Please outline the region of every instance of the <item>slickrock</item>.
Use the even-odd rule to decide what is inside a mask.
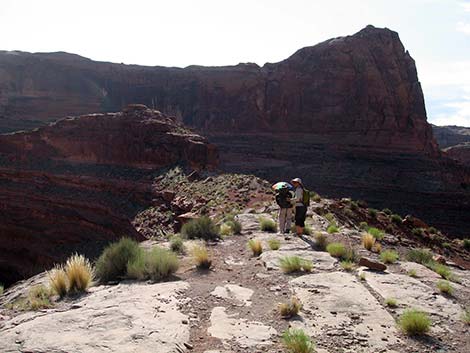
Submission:
[[[240,305],[251,306],[251,302],[250,299],[254,292],[252,289],[247,288],[237,285],[228,284],[224,286],[218,286],[210,293],[217,297],[232,300]]]

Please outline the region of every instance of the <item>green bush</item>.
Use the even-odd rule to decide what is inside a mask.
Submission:
[[[306,272],[310,272],[312,270],[313,266],[312,262],[309,260],[304,259],[297,256],[286,256],[279,259],[279,265],[283,272],[288,273],[298,272],[302,270]]]
[[[100,281],[104,282],[121,279],[127,275],[127,264],[134,261],[140,254],[141,250],[137,242],[128,238],[122,238],[119,242],[111,244],[105,248],[103,252],[96,262],[96,274]]]
[[[327,229],[327,232],[330,234],[338,233],[339,231],[339,229],[336,224],[333,223],[329,225]]]
[[[241,234],[242,230],[242,226],[241,222],[235,219],[231,221],[228,221],[227,224],[229,225],[232,230],[233,234],[237,235]]]
[[[353,270],[354,268],[354,262],[353,262],[349,260],[342,260],[340,264],[341,266],[344,270],[349,272]]]
[[[386,306],[390,307],[391,308],[396,308],[398,305],[397,300],[393,298],[386,298],[384,302]]]
[[[424,234],[424,230],[421,228],[413,228],[412,230],[412,234],[416,236],[422,236]]]
[[[384,232],[381,230],[377,228],[373,227],[369,227],[367,231],[370,234],[376,239],[378,240],[382,240],[384,237]]]
[[[438,274],[443,278],[449,280],[453,280],[455,279],[452,272],[449,267],[443,264],[438,263],[434,261],[429,261],[431,262],[425,263],[425,267],[426,266]]]
[[[388,215],[392,215],[392,211],[389,209],[387,208],[385,208],[381,211]]]
[[[141,280],[144,279],[150,279],[154,281],[161,281],[166,279],[176,272],[179,266],[178,259],[174,253],[168,250],[158,247],[156,247],[149,251],[141,251],[138,257],[133,261],[128,263],[127,272],[128,277]]]
[[[401,216],[397,214],[393,214],[391,217],[392,222],[398,225],[402,224],[402,222],[403,220]]]
[[[316,246],[317,249],[322,251],[326,250],[328,243],[327,237],[322,233],[320,232],[316,232],[315,236]]]
[[[428,230],[429,233],[433,234],[437,234],[438,232],[438,230],[434,227],[429,227]]]
[[[359,227],[361,228],[359,229],[366,230],[370,227],[369,226],[367,222],[360,222]]]
[[[425,264],[431,262],[433,259],[433,254],[429,251],[425,249],[412,249],[410,250],[409,250],[406,256],[407,260],[421,264]]]
[[[431,323],[431,321],[426,313],[415,309],[409,309],[404,311],[404,313],[399,317],[398,324],[404,333],[410,336],[422,335],[429,331]]]
[[[383,262],[387,264],[391,264],[396,262],[398,260],[398,256],[399,257],[397,252],[393,250],[386,250],[381,252],[380,257]]]
[[[327,213],[327,215],[326,213],[324,217],[327,221],[328,220],[329,223],[335,223],[335,219],[333,214],[331,213]]]
[[[173,252],[178,253],[184,253],[184,244],[183,240],[180,236],[176,235],[170,239],[170,248]]]
[[[182,238],[191,239],[216,240],[220,238],[217,227],[213,221],[207,216],[203,216],[197,219],[194,219],[183,225],[181,231]]]
[[[454,289],[450,282],[445,280],[439,280],[437,283],[437,287],[441,293],[452,295],[454,291]]]
[[[470,250],[470,239],[464,239],[463,242],[463,248],[467,250]]]
[[[327,252],[332,256],[337,258],[341,258],[345,256],[346,252],[346,248],[344,244],[338,242],[335,242],[328,244],[326,248]]]
[[[377,219],[378,212],[379,211],[373,208],[369,208],[368,211],[369,216],[375,219],[376,217]]]
[[[274,238],[270,238],[272,239],[268,239],[268,244],[271,250],[277,250],[279,249],[281,244],[279,240]]]
[[[294,329],[292,328],[283,333],[282,339],[283,343],[286,348],[288,353],[315,353],[315,345],[309,336],[305,334],[303,330],[299,329]]]
[[[277,225],[274,221],[274,220],[262,217],[259,220],[260,224],[260,228],[262,232],[263,231],[271,233],[275,233],[277,230]]]

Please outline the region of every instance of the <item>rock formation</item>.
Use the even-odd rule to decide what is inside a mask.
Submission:
[[[441,149],[445,152],[447,156],[453,159],[457,160],[470,167],[470,128],[463,127],[457,126],[433,126],[433,131],[437,141]]]
[[[144,106],[132,106],[122,113],[108,114],[97,114],[65,119],[46,127],[29,132],[20,132],[0,136],[0,183],[2,187],[0,195],[0,282],[8,284],[51,265],[76,251],[93,256],[109,241],[125,236],[143,239],[130,223],[133,216],[150,205],[166,201],[154,191],[152,175],[161,168],[179,164],[187,165],[191,169],[216,167],[217,161],[217,150],[205,140],[159,112],[148,109]]]

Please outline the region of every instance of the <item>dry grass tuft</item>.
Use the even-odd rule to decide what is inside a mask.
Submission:
[[[397,300],[393,298],[386,298],[384,302],[386,306],[390,307],[391,308],[396,308],[398,305]]]
[[[271,250],[277,250],[279,249],[281,244],[279,240],[275,238],[272,238],[268,240],[268,244]]]
[[[347,260],[342,260],[340,264],[342,268],[346,271],[350,272],[353,271],[355,265],[354,262]]]
[[[49,279],[49,284],[53,292],[58,295],[62,298],[63,297],[67,294],[68,288],[68,283],[67,275],[63,267],[64,266],[56,266],[52,271],[48,273]]]
[[[365,249],[369,250],[370,251],[374,245],[376,240],[374,236],[368,233],[364,233],[362,237],[362,243]]]
[[[208,269],[210,268],[212,264],[212,260],[210,255],[207,249],[204,245],[195,245],[191,250],[191,252],[197,268],[200,269]]]
[[[31,288],[28,293],[27,303],[25,305],[24,309],[29,310],[37,310],[44,309],[52,307],[52,302],[51,304],[50,298],[53,294],[50,289],[49,289],[43,285],[38,285]]]
[[[316,247],[318,250],[325,251],[328,244],[328,241],[327,236],[320,232],[316,232],[315,235]]]
[[[74,293],[79,293],[84,292],[88,289],[92,282],[94,277],[94,271],[88,259],[87,259],[82,255],[75,254],[70,257],[67,261],[64,268],[68,281],[68,291]]]
[[[275,233],[277,230],[277,225],[275,221],[274,220],[262,217],[260,217],[259,222],[261,231],[269,232],[271,233]]]
[[[297,315],[301,309],[303,307],[302,306],[298,298],[294,297],[292,297],[290,301],[287,303],[283,303],[279,304],[279,310],[281,317],[286,318],[290,318]]]
[[[452,295],[454,291],[454,288],[449,281],[443,280],[439,280],[437,283],[437,287],[441,293],[447,294],[448,295]]]
[[[251,238],[248,242],[248,246],[251,250],[254,256],[260,256],[263,251],[262,244],[260,240],[252,239]]]
[[[398,257],[399,257],[397,252],[393,250],[387,250],[382,252],[381,251],[380,258],[384,263],[389,264],[395,263],[398,259]]]
[[[309,260],[304,259],[297,256],[286,256],[279,259],[279,265],[283,272],[288,273],[300,272],[302,270],[306,272],[311,272],[312,268],[313,270],[313,265],[311,261]]]
[[[410,336],[415,336],[422,335],[428,332],[431,325],[431,321],[428,315],[424,312],[420,311],[416,309],[408,309],[401,315],[398,321],[398,324],[401,330],[406,334]]]

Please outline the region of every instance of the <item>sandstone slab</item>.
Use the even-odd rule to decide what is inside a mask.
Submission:
[[[260,257],[264,264],[267,270],[279,269],[279,262],[280,258],[287,256],[297,256],[307,260],[311,260],[315,269],[320,270],[330,270],[334,269],[337,260],[325,252],[320,252],[309,250],[294,250],[289,250],[267,251],[262,253]]]
[[[254,292],[252,289],[246,288],[236,285],[228,284],[224,286],[217,286],[211,293],[211,295],[221,298],[232,300],[240,305],[251,306],[251,302],[250,300]]]

